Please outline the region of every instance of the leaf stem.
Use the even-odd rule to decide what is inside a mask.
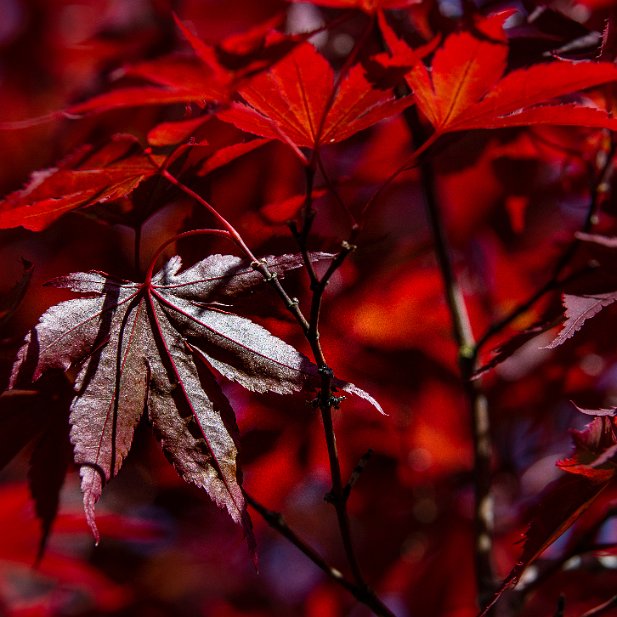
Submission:
[[[153,275],[154,268],[159,258],[167,246],[182,239],[202,235],[212,235],[221,237],[231,239],[230,233],[226,230],[204,229],[197,229],[184,232],[174,235],[158,247],[151,260],[145,277],[145,284],[147,287],[150,283]]]
[[[605,614],[609,611],[617,606],[617,595],[615,595],[607,601],[596,607],[584,613],[581,617],[598,617]]]
[[[331,110],[340,86],[343,80],[348,74],[359,53],[364,46],[373,29],[373,25],[375,21],[375,17],[371,17],[360,35],[356,40],[353,47],[333,82],[329,96],[324,106],[314,137],[316,145],[320,144],[328,115]],[[312,165],[318,153],[316,148],[312,153],[309,165]]]
[[[349,223],[353,231],[357,231],[357,223],[353,214],[343,200],[330,176],[325,168],[322,158],[319,152],[317,152],[316,159],[316,163],[325,184],[331,195],[349,220]]]
[[[226,231],[232,239],[240,248],[251,261],[258,261],[239,233],[231,223],[216,210],[213,206],[197,193],[178,179],[165,168],[158,165],[151,155],[151,151],[148,147],[144,152],[152,164],[164,178],[194,200],[205,208]]]
[[[374,205],[384,192],[394,181],[402,173],[416,168],[420,163],[424,155],[436,142],[441,136],[436,132],[430,135],[419,147],[415,149],[402,165],[399,166],[379,187],[366,203],[363,207],[358,218],[361,222],[364,218],[368,210]],[[405,117],[407,117],[407,113],[404,113]]]

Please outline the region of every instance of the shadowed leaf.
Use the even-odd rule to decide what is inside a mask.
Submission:
[[[142,284],[118,279],[99,272],[78,273],[58,278],[50,284],[85,295],[49,308],[23,344],[13,369],[12,385],[24,379],[25,367],[35,348],[37,365],[30,369],[33,381],[51,369],[78,368],[70,419],[75,461],[80,467],[85,513],[91,528],[98,541],[94,510],[105,483],[117,474],[131,447],[135,428],[145,409],[166,454],[184,480],[203,488],[220,507],[226,508],[234,521],[242,524],[252,548],[252,537],[237,464],[237,431],[231,407],[211,373],[212,369],[252,391],[286,394],[319,383],[318,369],[305,356],[249,319],[220,309],[215,300],[230,299],[263,284],[263,276],[236,256],[213,255],[182,271],[180,257],[174,257],[151,279]],[[303,265],[301,256],[285,255],[265,259],[271,271],[280,274]],[[372,397],[352,384],[336,380],[335,386],[359,396],[379,407]],[[330,258],[326,253],[312,254],[314,260]]]
[[[126,135],[116,135],[111,141],[97,151],[92,146],[85,146],[60,163],[58,167],[34,172],[27,186],[10,194],[0,202],[0,228],[11,228],[20,226],[33,231],[41,231],[61,216],[75,209],[122,198],[131,194],[142,182],[155,174],[157,170],[140,150],[134,137]]]
[[[531,521],[524,537],[524,543],[522,553],[517,563],[512,569],[491,601],[483,610],[480,617],[487,615],[490,609],[508,589],[516,584],[526,568],[530,565],[581,516],[598,496],[608,485],[608,481],[595,481],[585,476],[568,474],[549,484],[542,492],[533,513]]]

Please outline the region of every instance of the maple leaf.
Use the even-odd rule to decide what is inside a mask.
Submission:
[[[209,156],[205,160],[198,171],[198,175],[205,175],[213,171],[230,163],[240,157],[253,151],[269,142],[267,139],[254,139],[250,141],[237,143],[231,145],[218,148]]]
[[[234,521],[242,524],[250,542],[251,528],[241,487],[240,473],[237,465],[236,426],[232,408],[212,374],[211,369],[253,391],[287,394],[319,381],[319,369],[295,349],[245,317],[224,311],[213,301],[228,300],[257,286],[264,278],[235,255],[213,255],[182,271],[180,257],[173,257],[156,275],[141,284],[115,278],[100,272],[76,273],[56,279],[50,283],[85,295],[51,307],[28,336],[13,367],[10,386],[37,379],[51,369],[79,368],[70,415],[71,433],[75,462],[79,464],[86,517],[97,540],[94,507],[105,483],[117,474],[129,451],[137,424],[145,410],[163,449],[183,479],[204,489],[220,507],[225,507]],[[270,271],[281,274],[303,264],[301,256],[286,255],[265,259]],[[352,384],[336,380],[337,387],[363,397],[379,407],[369,395]],[[330,257],[319,253],[312,256],[316,260]]]
[[[558,466],[568,473],[547,485],[540,495],[524,538],[523,550],[520,557],[487,607],[483,609],[482,616],[486,615],[488,611],[508,588],[516,584],[525,569],[539,557],[541,553],[578,520],[600,494],[614,480],[617,469],[617,445],[616,418],[608,410],[604,410],[581,430],[570,430],[575,448],[571,456],[558,462]]]
[[[70,460],[70,445],[68,431],[68,407],[72,397],[72,390],[65,376],[57,371],[50,372],[36,384],[36,390],[9,390],[0,395],[0,471],[27,443],[34,441],[34,446],[31,451],[28,477],[30,491],[34,501],[36,514],[41,523],[41,535],[39,544],[38,559],[43,555],[50,532],[58,510],[60,490],[63,484]]]
[[[161,147],[180,144],[194,139],[193,137],[211,117],[207,115],[179,121],[171,122],[164,122],[157,125],[148,132],[147,139],[149,144],[153,146],[161,146]],[[204,143],[200,139],[199,144]]]
[[[124,67],[122,71],[123,77],[145,81],[147,85],[134,85],[118,88],[67,107],[66,113],[76,115],[129,107],[194,103],[202,108],[209,102],[225,102],[241,83],[256,73],[275,63],[301,41],[306,40],[310,33],[292,36],[269,32],[276,23],[272,20],[240,35],[229,37],[216,46],[208,44],[197,36],[179,19],[174,15],[176,25],[191,47],[192,55],[176,53]]]
[[[617,300],[617,291],[581,294],[563,294],[562,301],[565,311],[565,319],[562,329],[557,336],[546,348],[552,349],[558,347],[576,334],[588,320],[594,317]],[[593,248],[598,247],[603,251],[607,249],[610,255],[617,247],[617,238],[602,235],[576,232],[576,239],[587,243]]]
[[[524,545],[519,559],[491,600],[479,616],[484,617],[505,592],[516,584],[525,570],[529,566],[554,542],[579,519],[608,485],[607,481],[597,481],[585,476],[566,474],[546,486],[539,497],[532,518],[524,535]]]
[[[604,308],[614,303],[617,299],[617,290],[613,292],[581,295],[563,294],[563,303],[566,309],[564,326],[558,335],[546,348],[552,349],[562,344],[576,334],[583,326],[585,322],[595,316]]]
[[[25,187],[6,196],[0,203],[0,229],[22,226],[33,231],[40,231],[66,213],[79,208],[127,197],[143,182],[158,172],[151,160],[144,155],[133,136],[118,134],[98,150],[86,145],[70,155],[56,167],[34,172]],[[160,162],[160,156],[153,159]]]
[[[373,88],[364,75],[364,69],[359,65],[353,66],[345,78],[336,87],[334,71],[324,57],[309,42],[299,46],[269,71],[257,76],[247,85],[239,89],[239,93],[248,104],[235,103],[228,109],[219,112],[218,117],[245,131],[270,139],[279,140],[295,148],[301,147],[316,148],[322,145],[341,141],[383,119],[396,114],[413,103],[411,97],[396,100],[391,93]]]
[[[581,430],[570,430],[575,446],[574,454],[567,458],[559,461],[558,466],[569,473],[582,475],[597,481],[606,481],[611,479],[617,470],[617,465],[613,459],[617,453],[617,430],[615,415],[615,410],[583,410],[576,408],[583,413],[595,415],[594,419]]]
[[[617,66],[607,62],[585,62],[555,61],[516,70],[504,76],[508,53],[508,41],[503,29],[504,20],[513,12],[506,11],[475,22],[475,32],[465,31],[448,36],[433,57],[430,73],[426,66],[415,57],[412,50],[396,37],[383,18],[380,25],[393,55],[389,63],[413,65],[406,78],[420,110],[438,133],[474,129],[490,129],[541,124],[612,128],[617,130],[617,121],[602,110],[575,104],[542,104],[553,99],[617,80]]]

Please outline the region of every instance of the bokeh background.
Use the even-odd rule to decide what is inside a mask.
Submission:
[[[425,214],[418,174],[412,170],[394,181],[364,218],[356,252],[333,277],[325,299],[321,342],[336,374],[363,387],[380,401],[388,415],[381,417],[361,400],[350,397],[334,415],[342,467],[346,477],[369,447],[374,451],[349,500],[352,531],[367,579],[399,617],[475,616],[472,540],[472,453],[467,404],[458,375],[449,319]],[[200,491],[184,484],[166,461],[144,421],[120,475],[107,486],[97,510],[103,540],[96,548],[84,521],[77,471],[71,470],[62,489],[60,512],[42,562],[33,570],[40,532],[27,491],[29,446],[0,472],[0,613],[9,617],[61,616],[312,617],[360,616],[368,613],[253,512],[260,572],[253,567],[241,530]],[[298,33],[338,19],[338,26],[313,39],[335,68],[341,66],[369,17],[360,11],[279,1],[55,0],[0,0],[0,192],[5,195],[23,186],[34,170],[48,168],[84,143],[100,144],[116,133],[129,132],[143,141],[153,124],[188,113],[182,106],[117,110],[81,118],[19,124],[83,100],[122,80],[124,66],[188,48],[170,16],[173,9],[204,41],[215,44],[270,20],[281,29]],[[548,279],[552,266],[584,219],[590,196],[590,174],[606,136],[595,130],[545,128],[469,133],[446,144],[432,158],[453,254],[478,335]],[[543,487],[561,473],[554,464],[571,450],[568,429],[588,422],[572,405],[605,407],[617,404],[615,312],[607,309],[574,340],[555,350],[545,350],[556,330],[535,337],[484,379],[493,418],[497,569],[504,577],[517,559],[528,512]],[[38,233],[18,229],[0,230],[0,291],[6,294],[22,276],[24,258],[35,266],[23,303],[0,331],[0,388],[5,387],[20,340],[47,307],[70,295],[41,284],[66,272],[96,269],[134,278],[134,226],[142,225],[142,261],[177,231],[212,224],[195,205],[156,179],[145,184],[132,199],[72,212]],[[333,508],[323,500],[331,483],[319,413],[307,403],[311,392],[288,397],[251,394],[232,384],[223,385],[238,415],[245,488],[268,508],[283,512],[288,523],[334,565],[346,571]],[[193,184],[238,228],[257,255],[296,251],[285,221],[296,213],[304,187],[303,170],[284,144],[271,143],[200,179]],[[610,3],[559,1],[541,5],[530,2],[508,3],[519,11],[509,27],[512,68],[536,62],[555,50],[573,59],[595,55],[604,23],[616,10]],[[355,214],[410,151],[410,135],[399,116],[322,151],[324,164],[346,206]],[[560,593],[567,591],[566,615],[577,615],[614,594],[617,561],[608,547],[603,553],[587,552],[530,592],[524,615],[553,614]],[[476,8],[450,0],[423,2],[391,13],[391,19],[415,46],[456,29],[469,11],[502,9],[506,4],[481,2]],[[350,232],[347,214],[326,190],[317,195],[312,248],[334,251]],[[238,308],[308,354],[304,337],[267,289]],[[550,294],[492,341],[481,360],[490,360],[490,349],[539,320],[560,315],[559,293]],[[187,264],[226,247],[210,240],[190,240],[175,247]],[[211,119],[206,136],[213,150],[244,138],[233,126]],[[572,271],[596,260],[604,270],[601,284],[610,289],[611,255],[581,252]],[[296,272],[284,280],[291,294],[307,302],[307,280]],[[603,520],[613,495],[607,493],[591,508],[586,525]],[[617,538],[615,525],[608,517],[592,540],[610,545]],[[601,229],[610,236],[616,208],[609,195],[600,218]],[[36,405],[52,408],[58,397],[59,379],[50,392],[36,395]],[[549,549],[548,558],[560,559],[572,536]],[[574,281],[584,292],[591,279]],[[378,51],[373,40],[362,53]]]

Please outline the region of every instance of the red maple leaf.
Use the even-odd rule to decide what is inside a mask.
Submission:
[[[568,473],[546,486],[540,495],[524,537],[523,549],[518,561],[506,578],[488,606],[484,608],[482,615],[486,615],[489,610],[506,590],[517,582],[525,569],[530,565],[554,542],[582,516],[595,500],[614,480],[617,467],[615,460],[617,456],[617,434],[615,428],[615,410],[603,410],[581,431],[575,430],[571,431],[575,447],[573,454],[569,457],[558,462],[558,466]]]
[[[411,98],[397,99],[389,92],[373,88],[364,75],[364,69],[359,65],[353,66],[343,80],[337,84],[333,70],[325,58],[309,43],[299,46],[269,71],[257,76],[247,85],[239,89],[239,93],[248,104],[236,103],[230,109],[219,112],[219,117],[243,130],[266,138],[279,140],[295,148],[302,147],[314,148],[341,141],[387,117],[397,114],[412,103]]]
[[[56,167],[34,172],[25,187],[8,195],[0,203],[0,229],[21,226],[32,231],[40,231],[64,214],[77,208],[89,206],[97,203],[114,201],[128,196],[144,181],[155,174],[157,170],[152,161],[142,153],[134,137],[127,135],[116,135],[112,140],[98,150],[86,145],[70,155]]]
[[[65,111],[69,114],[83,114],[120,108],[152,105],[193,104],[203,107],[209,102],[227,101],[242,82],[276,62],[310,34],[288,36],[271,31],[274,22],[268,22],[249,32],[231,37],[217,45],[210,45],[194,34],[184,23],[174,16],[178,28],[191,47],[192,55],[176,53],[125,67],[122,72],[123,77],[145,81],[147,85],[140,85],[117,88],[71,106]]]
[[[105,483],[118,473],[131,447],[135,428],[145,410],[163,449],[183,479],[204,489],[219,506],[226,508],[234,521],[242,524],[250,540],[252,530],[240,484],[241,476],[237,464],[236,425],[232,407],[212,374],[212,369],[252,391],[287,394],[319,381],[319,370],[305,356],[249,319],[220,309],[214,299],[228,300],[263,283],[263,276],[236,256],[214,254],[181,272],[180,257],[174,257],[154,276],[149,276],[143,284],[117,279],[100,272],[77,273],[57,279],[50,284],[86,295],[49,308],[28,336],[13,368],[11,386],[37,379],[49,370],[79,367],[69,421],[75,461],[80,467],[86,516],[94,534],[98,538],[93,510]],[[304,264],[300,256],[286,255],[266,259],[270,271],[280,274]],[[366,399],[382,411],[372,397],[352,384],[335,380],[335,386]],[[326,258],[327,254],[312,254],[315,260]]]
[[[512,12],[503,12],[478,21],[473,30],[449,35],[434,55],[430,70],[414,56],[413,50],[396,37],[383,18],[379,22],[393,56],[385,62],[395,65],[413,65],[406,78],[420,110],[438,134],[469,129],[489,129],[540,124],[569,125],[617,129],[617,121],[603,110],[575,103],[545,103],[559,97],[617,80],[617,66],[606,62],[589,62],[553,61],[505,74],[508,52],[508,41],[503,29],[504,21]]]

